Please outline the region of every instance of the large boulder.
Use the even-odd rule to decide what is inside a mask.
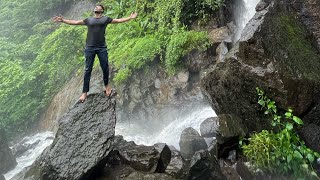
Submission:
[[[197,131],[191,127],[184,129],[181,134],[179,143],[181,154],[184,159],[191,159],[195,152],[200,150],[207,149],[208,147],[203,137],[201,137]]]
[[[319,3],[315,0],[303,1],[299,1],[300,5],[299,7],[295,1],[278,0],[280,1],[272,1],[269,6],[258,12],[254,16],[247,25],[242,34],[241,38],[234,48],[230,50],[224,62],[217,64],[216,68],[204,78],[202,80],[202,86],[203,92],[211,104],[217,114],[228,114],[232,113],[244,125],[247,132],[259,131],[270,128],[270,120],[260,112],[257,103],[256,87],[262,88],[270,98],[276,101],[277,107],[281,110],[286,110],[289,106],[294,110],[294,114],[303,118],[306,123],[311,123],[315,121],[314,117],[320,117],[320,61],[319,48],[315,45],[316,39],[320,40],[316,33],[312,34],[313,26],[320,28],[319,23],[313,19],[319,19],[319,16],[313,17],[305,17],[305,11],[311,11],[311,9],[318,9],[318,11],[312,11],[319,14]],[[305,19],[308,19],[312,25],[305,24]],[[314,124],[319,126],[320,122],[318,121]],[[311,8],[311,4],[317,7]]]
[[[116,115],[115,112],[116,103],[114,93],[110,97],[106,97],[103,93],[89,95],[87,99],[84,103],[78,103],[67,113],[59,120],[59,127],[52,145],[47,148],[26,173],[24,177],[26,179],[44,179],[48,180],[59,179],[90,179],[98,172],[102,170],[107,161],[107,157],[110,151],[115,132]]]
[[[217,117],[210,117],[212,118],[208,118],[201,123],[200,126],[200,133],[202,137],[216,137],[217,131],[219,126],[219,122]]]
[[[0,165],[0,174],[5,173],[14,168],[17,164],[16,160],[12,153],[10,148],[9,148],[5,133],[6,132],[2,129],[0,129]]]
[[[124,140],[122,136],[116,136],[113,146],[113,154],[117,155],[121,162],[118,164],[122,164],[131,165],[129,166],[138,171],[151,172],[164,173],[171,159],[171,151],[167,145],[162,143],[156,144],[153,146],[136,145],[133,141],[128,142]]]
[[[212,157],[208,151],[206,150],[202,150],[195,153],[190,163],[190,169],[188,175],[188,180],[226,180],[226,178],[221,171],[220,167],[215,157]]]
[[[180,152],[176,150],[172,150],[171,152],[172,152],[171,156],[171,160],[167,167],[165,172],[175,178],[181,178],[183,175],[183,171],[185,167],[185,161],[182,157]]]

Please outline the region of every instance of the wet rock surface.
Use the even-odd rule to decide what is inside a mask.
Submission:
[[[4,174],[15,167],[17,164],[16,160],[12,153],[10,148],[9,147],[5,133],[5,131],[4,130],[0,128],[0,175],[3,174]]]
[[[205,180],[203,179],[210,180],[226,180],[226,178],[221,171],[220,167],[215,157],[212,157],[208,151],[206,150],[202,150],[195,153],[190,163],[190,169],[188,175],[188,180]]]
[[[185,159],[191,159],[195,152],[200,150],[207,149],[208,147],[203,137],[200,136],[198,132],[194,129],[190,127],[182,131],[180,138],[179,144],[182,157]]]
[[[217,131],[219,126],[219,122],[217,117],[212,117],[210,118],[209,118],[203,121],[200,126],[200,133],[202,137],[216,137]]]
[[[244,30],[239,42],[227,54],[224,62],[218,64],[212,72],[202,79],[202,87],[205,95],[211,104],[217,114],[230,114],[230,112],[240,120],[247,132],[260,131],[263,129],[270,129],[270,120],[260,112],[257,103],[256,87],[262,88],[266,93],[268,97],[276,101],[278,109],[286,110],[289,106],[294,110],[294,114],[301,117],[310,117],[307,121],[312,124],[315,120],[311,117],[319,117],[320,113],[319,107],[320,93],[320,57],[318,49],[315,45],[315,39],[319,38],[314,27],[319,27],[319,21],[315,21],[318,17],[318,12],[314,9],[319,9],[318,2],[314,0],[304,1],[299,1],[300,7],[297,2],[281,1],[272,1],[269,6],[255,14]],[[303,6],[307,12],[312,11],[314,16],[303,16]],[[308,26],[304,26],[305,22],[309,22]],[[308,116],[312,109],[313,114]]]
[[[31,167],[24,177],[26,179],[56,179],[90,179],[93,175],[102,170],[106,162],[107,155],[111,151],[111,147],[114,136],[116,120],[115,113],[115,106],[116,108],[114,92],[111,97],[107,97],[102,93],[89,95],[87,99],[84,103],[78,103],[67,113],[59,120],[59,128],[52,145],[47,148]]]
[[[116,136],[113,146],[113,153],[117,154],[120,159],[122,164],[131,165],[129,166],[138,171],[153,172],[163,173],[167,167],[170,161],[171,157],[171,151],[167,145],[162,143],[151,146],[136,145],[135,143],[131,141],[129,142],[125,141],[122,136]]]
[[[164,171],[173,177],[176,178],[181,178],[183,175],[183,171],[185,167],[185,161],[181,155],[181,153],[180,152],[176,150],[172,150],[171,153],[171,160],[167,167],[166,171]]]
[[[171,151],[167,145],[163,143],[159,143],[152,146],[137,145],[132,141],[127,142],[122,136],[116,136],[114,142],[112,146],[113,151],[108,155],[107,161],[102,175],[97,179],[137,179],[141,178],[143,179],[158,178],[162,179],[170,176],[164,173],[171,159]]]

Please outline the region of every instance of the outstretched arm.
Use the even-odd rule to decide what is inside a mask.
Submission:
[[[132,19],[135,19],[137,17],[137,13],[132,13],[129,17],[125,18],[115,19],[113,19],[111,23],[113,24],[116,23],[120,23],[128,21]]]
[[[83,25],[85,24],[83,20],[69,20],[65,19],[61,16],[55,16],[51,19],[55,22],[60,22],[71,25]]]

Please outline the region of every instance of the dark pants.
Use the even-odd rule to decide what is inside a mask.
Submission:
[[[108,57],[108,53],[106,48],[86,47],[84,54],[85,54],[85,67],[84,76],[83,93],[88,92],[89,90],[90,79],[94,61],[96,55],[98,56],[101,68],[102,68],[103,74],[103,79],[105,87],[107,85],[108,85],[109,76]]]

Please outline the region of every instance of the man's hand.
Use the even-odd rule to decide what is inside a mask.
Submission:
[[[135,12],[133,13],[131,13],[130,18],[131,19],[135,19],[136,18],[138,14]]]
[[[63,22],[63,18],[60,14],[59,16],[55,16],[51,19],[55,22]]]
[[[73,25],[83,25],[85,24],[83,20],[72,20],[64,19],[60,14],[59,16],[55,16],[52,18],[53,22],[62,22],[66,24]]]

